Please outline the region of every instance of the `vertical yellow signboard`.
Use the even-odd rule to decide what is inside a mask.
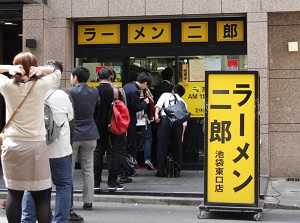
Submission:
[[[207,98],[206,103],[205,119],[206,135],[206,146],[205,187],[205,204],[253,206],[258,206],[259,188],[259,166],[258,143],[258,72],[206,72],[206,79],[205,94]]]

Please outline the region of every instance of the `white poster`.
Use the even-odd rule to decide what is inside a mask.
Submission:
[[[219,56],[208,56],[206,57],[205,58],[205,71],[209,71],[212,70],[217,71],[221,71],[221,57]]]

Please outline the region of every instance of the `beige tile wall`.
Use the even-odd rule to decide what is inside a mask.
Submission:
[[[271,162],[270,167],[271,171],[271,175],[281,177],[299,177],[300,174],[297,167],[300,154],[300,112],[300,100],[299,96],[300,92],[299,88],[300,84],[300,52],[288,52],[288,41],[300,41],[300,18],[299,13],[270,13],[269,16],[269,71],[270,80],[269,93],[270,97],[269,102],[270,143],[271,153]],[[289,5],[284,7],[291,7]]]

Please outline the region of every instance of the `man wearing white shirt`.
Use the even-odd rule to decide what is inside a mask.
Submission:
[[[175,126],[171,126],[168,118],[162,109],[173,105],[176,97],[178,101],[183,101],[187,108],[186,104],[181,97],[185,94],[185,88],[181,85],[178,84],[173,87],[172,93],[163,93],[158,100],[155,106],[155,120],[158,125],[157,136],[157,149],[158,147],[157,156],[157,173],[154,173],[156,177],[166,177],[165,170],[165,162],[167,157],[168,149],[168,144],[166,140],[171,140],[172,146],[172,151],[173,159],[175,163],[174,170],[174,177],[179,177],[182,165],[182,144],[184,133],[187,123],[186,121],[183,125]]]

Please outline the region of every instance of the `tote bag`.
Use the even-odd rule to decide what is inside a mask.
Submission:
[[[171,98],[173,95],[175,99],[174,103],[175,104],[171,106],[170,103],[170,99],[169,102],[169,107],[163,109],[168,118],[172,127],[181,125],[185,122],[189,120],[191,113],[187,110],[184,102],[177,99],[176,95],[174,94],[172,94]]]

